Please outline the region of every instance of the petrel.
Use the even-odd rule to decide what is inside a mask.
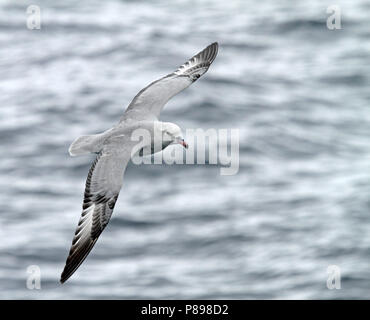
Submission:
[[[218,43],[216,42],[210,45],[183,64],[175,71],[153,82],[139,92],[128,106],[120,120],[117,124],[103,133],[78,137],[71,145],[69,149],[70,156],[75,156],[93,153],[97,155],[88,173],[85,188],[82,212],[72,243],[60,281],[62,283],[69,279],[82,263],[92,249],[102,232],[108,224],[118,197],[122,185],[124,172],[128,163],[133,155],[133,150],[138,143],[132,136],[135,131],[139,129],[147,130],[154,138],[149,141],[148,155],[158,151],[154,146],[158,145],[155,140],[160,139],[160,151],[172,144],[180,144],[187,149],[187,144],[184,140],[180,127],[173,123],[159,121],[160,113],[166,103],[174,96],[189,86],[207,72],[208,69],[216,57],[218,50]],[[143,155],[143,148],[138,152]]]

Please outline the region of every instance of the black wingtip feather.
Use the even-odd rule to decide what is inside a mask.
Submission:
[[[206,72],[216,57],[218,52],[218,43],[214,42],[206,47],[206,48],[199,52],[178,68],[173,74],[189,76],[193,83],[195,81]]]
[[[97,240],[97,237],[96,239],[88,241],[78,250],[72,253],[72,249],[71,249],[69,257],[67,259],[66,264],[63,271],[61,275],[60,282],[62,284],[66,282],[73,274],[79,267],[86,258],[94,246]]]

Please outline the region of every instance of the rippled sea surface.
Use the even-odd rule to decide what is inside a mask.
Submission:
[[[41,11],[41,30],[29,30],[26,26],[26,9],[30,1],[0,1],[0,299],[94,299],[98,298],[217,299],[313,299],[370,298],[370,29],[368,1],[336,1],[342,12],[342,29],[330,31],[326,26],[328,3],[321,1],[99,1],[38,1]],[[208,73],[193,85],[170,101],[162,114],[162,120],[175,122],[183,128],[240,128],[240,167],[237,176],[221,176],[219,166],[195,165],[130,165],[111,221],[88,258],[72,278],[64,285],[58,283],[81,211],[84,184],[93,156],[71,158],[68,154],[69,144],[79,135],[101,132],[116,123],[135,94],[148,83],[170,72],[214,40],[220,43],[219,54]],[[36,264],[41,270],[41,290],[30,290],[26,288],[27,267]],[[327,268],[331,265],[339,266],[341,274],[341,290],[329,290]]]

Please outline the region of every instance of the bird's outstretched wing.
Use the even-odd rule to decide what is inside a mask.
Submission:
[[[108,223],[111,216],[121,188],[123,179],[123,175],[130,158],[130,152],[122,152],[110,153],[103,150],[98,155],[91,167],[87,177],[85,189],[82,214],[77,227],[66,263],[59,282],[63,283],[75,272],[87,256],[95,244],[98,238]]]
[[[194,56],[172,73],[160,79],[153,82],[139,92],[131,102],[121,120],[124,121],[129,117],[139,121],[153,116],[158,118],[165,104],[174,96],[189,86],[205,73],[216,57],[218,50],[218,44],[216,41]]]

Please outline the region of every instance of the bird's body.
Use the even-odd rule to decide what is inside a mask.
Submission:
[[[79,137],[70,146],[69,153],[74,156],[96,152],[97,156],[90,169],[86,182],[83,205],[83,211],[74,236],[68,258],[60,280],[63,283],[74,273],[90,252],[102,232],[108,223],[111,216],[121,188],[125,169],[132,156],[137,153],[141,155],[149,154],[160,151],[171,144],[179,144],[188,147],[182,136],[181,130],[176,124],[159,121],[159,116],[161,111],[170,98],[186,88],[207,71],[217,54],[218,44],[213,43],[181,66],[174,72],[152,83],[140,91],[134,98],[121,118],[118,124],[103,133]],[[139,136],[144,133],[150,137],[138,145],[136,132]]]

